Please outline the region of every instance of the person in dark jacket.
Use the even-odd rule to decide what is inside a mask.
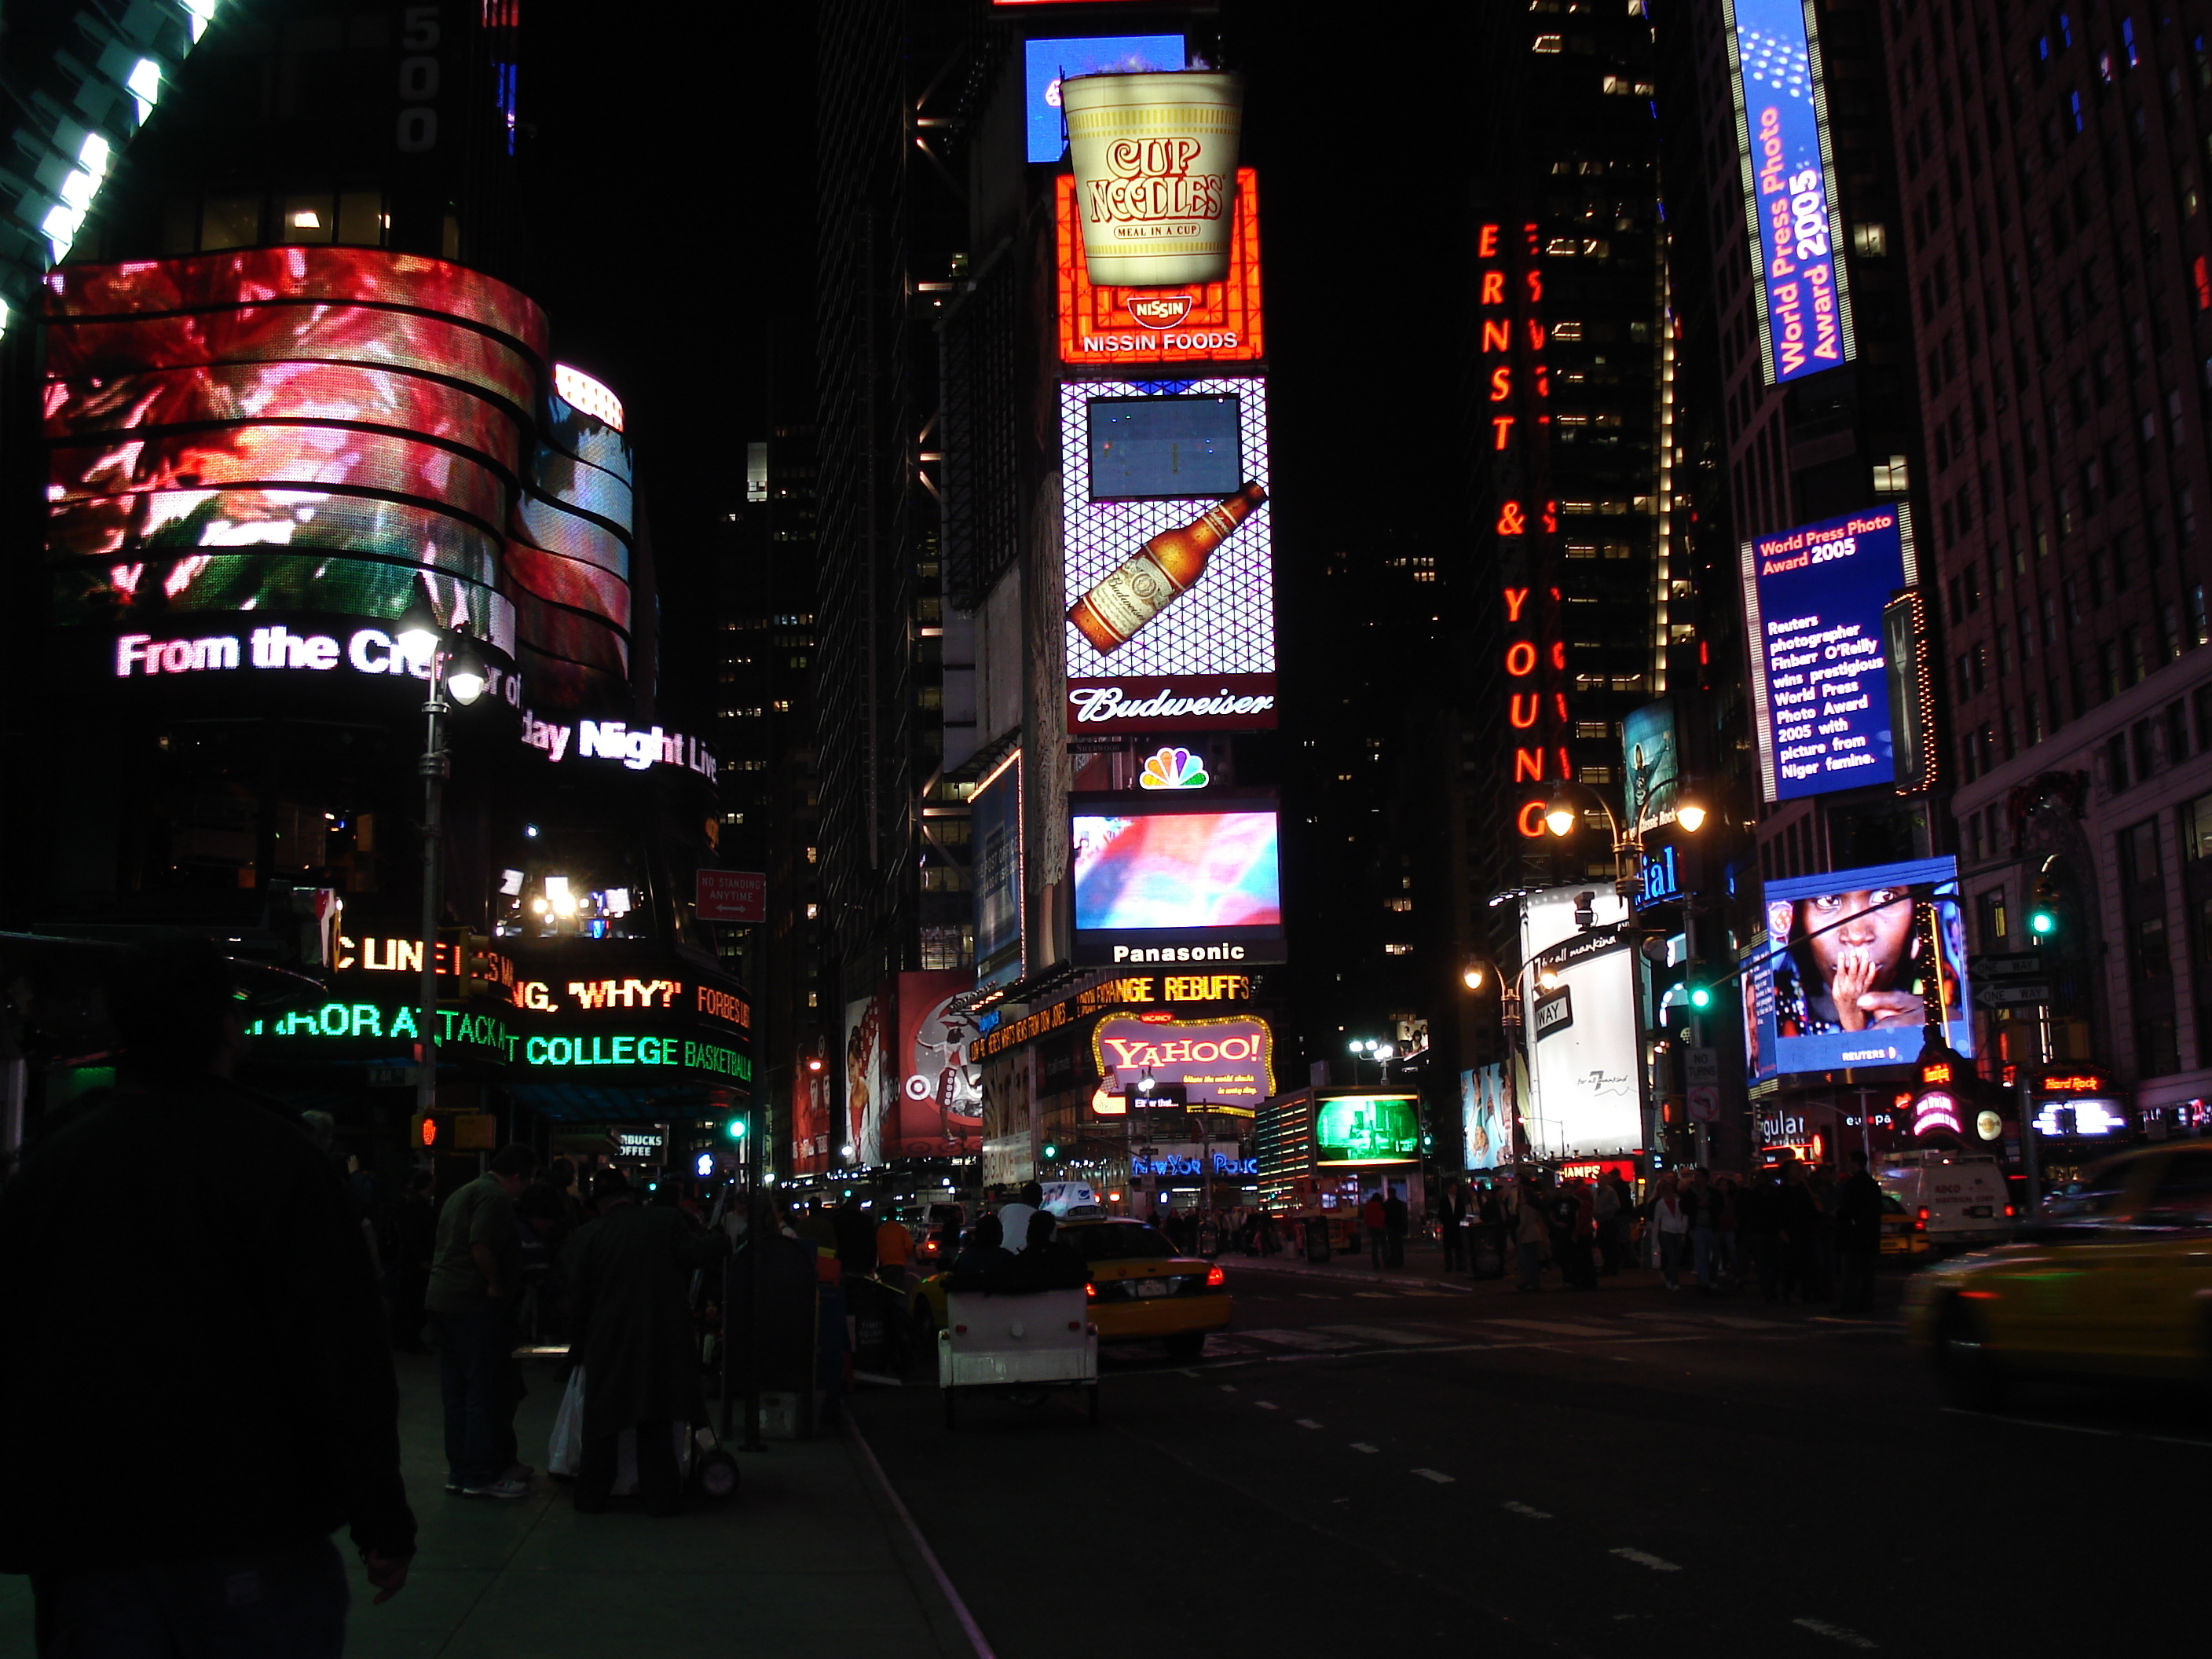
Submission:
[[[1851,1174],[1840,1184],[1835,1221],[1836,1248],[1839,1262],[1841,1284],[1839,1312],[1867,1312],[1871,1310],[1874,1273],[1881,1249],[1881,1188],[1869,1172],[1867,1155],[1862,1152],[1850,1154]]]
[[[1081,1287],[1088,1281],[1089,1269],[1083,1257],[1070,1245],[1055,1236],[1059,1219],[1049,1211],[1039,1209],[1030,1218],[1027,1243],[1017,1255],[1012,1281],[1014,1288],[1024,1290],[1070,1289]]]
[[[690,1273],[718,1263],[726,1247],[722,1232],[701,1229],[677,1207],[636,1205],[627,1179],[617,1170],[598,1176],[592,1190],[601,1216],[579,1231],[563,1258],[573,1353],[584,1368],[582,1455],[575,1487],[574,1507],[585,1514],[605,1509],[616,1478],[620,1434],[635,1430],[639,1493],[651,1514],[672,1516],[681,1506],[681,1479],[674,1446],[678,1425],[694,1426],[708,1420],[697,1343],[686,1288]]]
[[[383,1602],[404,1586],[416,1534],[400,1475],[397,1389],[374,1273],[354,1200],[293,1115],[230,1080],[244,1045],[244,1011],[229,962],[205,939],[134,949],[112,977],[108,1006],[125,1052],[117,1089],[85,1103],[33,1149],[0,1200],[0,1572],[30,1574],[40,1655],[221,1653],[226,1656],[337,1656],[344,1644],[346,1570],[330,1534],[345,1526]],[[148,1420],[148,1375],[117,1344],[157,1358],[160,1472],[124,1492],[100,1474],[99,1452]],[[158,1243],[118,1218],[161,1217]],[[116,1289],[133,1290],[120,1323]]]

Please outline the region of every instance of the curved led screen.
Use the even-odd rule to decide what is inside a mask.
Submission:
[[[611,391],[587,410],[553,389],[544,316],[527,298],[497,281],[444,262],[363,248],[289,247],[57,270],[48,280],[44,431],[47,440],[48,551],[58,619],[140,628],[159,611],[308,611],[392,620],[425,586],[442,612],[544,672],[534,696],[587,694],[588,672],[627,675],[632,459]]]

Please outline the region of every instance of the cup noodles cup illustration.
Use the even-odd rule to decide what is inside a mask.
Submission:
[[[1200,70],[1078,76],[1063,82],[1062,90],[1087,272],[1093,284],[1146,289],[1216,282],[1227,275],[1242,115],[1243,81],[1235,74]]]

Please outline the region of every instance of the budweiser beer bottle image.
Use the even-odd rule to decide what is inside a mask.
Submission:
[[[1255,507],[1267,499],[1262,486],[1248,481],[1237,493],[1214,505],[1190,526],[1164,532],[1147,543],[1141,551],[1103,577],[1067,613],[1068,619],[1102,654],[1111,653],[1145,627],[1176,598],[1199,580],[1212,555]]]

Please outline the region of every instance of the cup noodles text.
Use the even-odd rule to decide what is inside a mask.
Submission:
[[[1095,283],[1140,288],[1219,282],[1228,272],[1243,94],[1240,76],[1204,70],[1075,76],[1063,82],[1062,93],[1088,275]]]

